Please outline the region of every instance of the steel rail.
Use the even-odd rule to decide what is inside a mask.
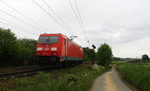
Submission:
[[[44,72],[54,68],[57,68],[55,67],[50,66],[46,67],[42,67],[31,69],[26,69],[22,71],[12,72],[4,73],[0,73],[0,78],[9,77],[19,77],[30,76],[38,74],[40,72]]]

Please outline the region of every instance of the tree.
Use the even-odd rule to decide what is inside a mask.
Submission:
[[[107,66],[111,63],[112,59],[112,55],[113,57],[112,52],[112,51],[109,45],[105,43],[101,45],[98,49],[98,51],[96,55],[97,56],[97,60],[98,60],[100,65],[102,65],[106,67],[109,67]]]
[[[149,58],[147,54],[143,54],[145,55],[142,55],[142,59],[144,62],[148,62],[149,60]]]
[[[14,33],[12,33],[10,29],[6,29],[0,28],[0,67],[13,66],[21,66],[27,63],[33,64],[33,60],[32,62],[31,59],[34,54],[35,48],[35,44],[36,46],[37,41],[32,39],[18,39],[16,38]]]
[[[95,58],[95,50],[94,49],[90,49],[87,47],[88,48],[83,48],[84,55],[84,59],[85,61],[90,60],[91,60],[93,65]]]
[[[13,65],[15,62],[15,58],[17,55],[17,44],[16,40],[17,40],[14,33],[12,33],[10,29],[6,29],[0,28],[0,61],[1,59],[0,64],[1,66],[8,65],[6,66]]]
[[[83,54],[84,58],[83,56],[84,61],[86,61],[90,60],[89,55],[88,57],[88,52],[89,48],[88,47],[84,47],[86,48],[83,48]]]
[[[94,63],[95,57],[95,53],[94,49],[89,49],[88,51],[88,55],[90,59],[92,62],[93,65]]]

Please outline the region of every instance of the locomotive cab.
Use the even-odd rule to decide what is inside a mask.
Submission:
[[[57,54],[57,52],[58,48],[57,50],[58,46],[58,41],[59,37],[57,36],[40,36],[38,42],[37,46],[36,47],[36,55],[43,56],[56,56]]]
[[[59,48],[58,48],[60,41],[59,42],[60,38],[59,34],[41,34],[38,40],[38,42],[36,46],[36,52],[35,50],[36,59],[37,63],[41,65],[46,65],[47,63],[47,65],[56,63],[58,62],[60,58],[59,53]]]

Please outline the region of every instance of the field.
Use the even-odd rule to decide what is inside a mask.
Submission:
[[[116,67],[117,69],[121,74],[126,81],[130,83],[137,88],[142,91],[150,91],[150,64],[148,63],[134,63],[118,62],[114,62],[115,65],[116,63]]]
[[[11,80],[12,82],[5,86],[1,86],[0,91],[86,91],[91,85],[93,80],[97,77],[104,72],[105,72],[105,69],[103,67],[96,65],[92,65],[94,66],[90,67],[87,65],[84,64],[74,67],[62,69],[55,70],[49,73],[40,73],[37,75],[33,77],[18,78]]]

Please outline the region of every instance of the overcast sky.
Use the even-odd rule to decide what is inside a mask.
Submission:
[[[85,30],[82,30],[73,10],[70,5],[69,0],[36,0],[34,2],[31,0],[0,0],[0,27],[12,29],[12,32],[14,32],[18,38],[27,38],[38,39],[40,33],[61,33],[67,35],[68,37],[72,35],[71,34],[79,36],[75,40],[78,44],[85,47],[86,46],[91,47],[92,44],[96,45],[98,48],[101,44],[106,43],[110,45],[113,51],[113,55],[119,57],[141,57],[142,54],[146,54],[150,55],[150,49],[149,51],[150,45],[150,0],[76,0],[77,5],[82,19]],[[70,0],[71,3],[74,8],[77,15],[79,17],[78,12],[76,8],[75,0]],[[64,29],[63,21],[68,26],[67,29]],[[43,10],[35,3],[38,3],[44,10]],[[43,1],[45,1],[49,7],[48,8]],[[53,13],[54,10],[58,17]],[[61,18],[63,22],[58,19]],[[89,40],[89,43],[86,41]]]

